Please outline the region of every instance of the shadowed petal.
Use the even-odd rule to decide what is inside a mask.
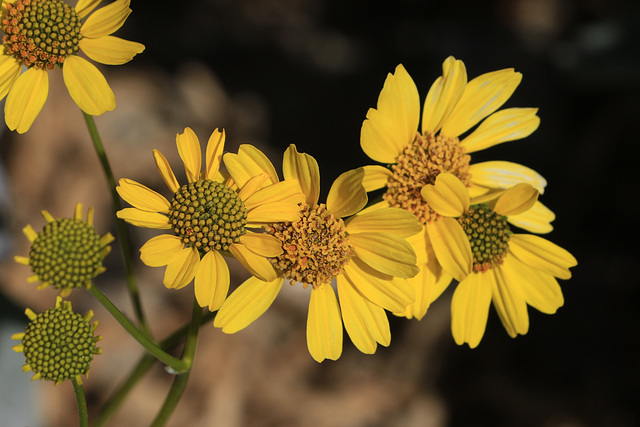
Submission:
[[[283,253],[282,242],[277,238],[271,235],[264,233],[250,233],[245,234],[240,237],[240,242],[252,251],[259,255],[267,257],[275,257]]]
[[[360,168],[342,173],[334,182],[329,191],[326,204],[328,210],[336,217],[346,217],[354,214],[360,211],[366,204],[368,199],[365,188],[362,184],[364,176],[364,172],[363,168]]]
[[[554,314],[564,303],[562,291],[556,279],[552,276],[546,273],[540,271],[521,262],[516,257],[507,257],[504,261],[510,260],[508,268],[514,271],[512,275],[517,276],[525,296],[527,303],[538,310],[546,314]]]
[[[22,65],[12,56],[0,54],[0,100],[5,97],[16,80],[20,76]]]
[[[349,242],[357,257],[374,269],[385,274],[397,277],[406,278],[415,276],[420,270],[416,265],[416,256],[411,246],[405,239],[392,235],[384,233],[360,233],[349,235]]]
[[[516,226],[533,233],[539,234],[550,233],[553,229],[551,223],[555,218],[555,214],[538,200],[530,209],[523,213],[516,215],[508,216],[508,222]]]
[[[229,252],[253,275],[264,281],[272,281],[276,279],[276,273],[272,265],[266,257],[257,254],[241,244],[232,244],[229,248]]]
[[[431,208],[441,215],[448,217],[456,217],[460,216],[469,209],[470,203],[470,199],[468,191],[463,183],[454,175],[450,173],[442,173],[437,176],[435,185],[428,184],[422,188],[421,195],[427,202]]]
[[[434,133],[439,130],[443,122],[449,115],[460,99],[467,83],[467,76],[466,69],[463,62],[451,56],[444,61],[442,68],[444,73],[432,85],[426,97],[423,109],[422,122],[422,133],[430,132]]]
[[[185,248],[178,251],[175,257],[166,267],[163,283],[168,289],[179,289],[190,283],[194,278],[198,270],[200,259],[198,252],[193,246],[189,248]]]
[[[471,273],[473,259],[470,244],[466,234],[456,219],[443,217],[431,222],[426,223],[427,233],[436,256],[445,271],[450,274],[459,281],[463,280]]]
[[[81,33],[83,37],[92,38],[97,38],[109,35],[118,30],[124,23],[131,12],[130,6],[130,0],[116,0],[116,1],[99,9],[86,19],[81,28]]]
[[[368,193],[369,192],[385,187],[387,185],[388,181],[394,174],[388,169],[382,166],[378,165],[370,165],[368,166],[364,166],[365,175],[362,183]]]
[[[226,262],[220,253],[216,251],[208,251],[202,258],[195,277],[194,287],[195,295],[199,305],[202,307],[208,306],[210,311],[215,311],[219,309],[227,297],[230,281],[230,273]]]
[[[499,214],[505,216],[517,215],[525,212],[532,207],[537,200],[539,192],[529,184],[520,183],[502,193],[496,201],[493,210]]]

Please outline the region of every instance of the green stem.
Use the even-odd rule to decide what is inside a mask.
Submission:
[[[142,345],[145,349],[159,360],[167,365],[172,371],[177,373],[186,371],[190,369],[191,362],[175,358],[164,351],[154,342],[150,339],[148,335],[142,332],[94,285],[89,288],[89,291],[125,329],[128,333]]]
[[[93,424],[93,427],[102,427],[117,410],[128,394],[136,384],[148,371],[152,367],[156,360],[153,356],[146,354],[140,358],[140,359],[130,374],[125,381],[116,391],[103,407],[100,414]],[[173,348],[180,343],[189,329],[190,323],[177,330],[168,337],[161,341],[159,345],[165,351]],[[217,312],[207,312],[202,318],[200,322],[200,326],[212,320],[215,316]]]
[[[144,332],[150,335],[150,331],[145,319],[138,289],[134,273],[132,260],[134,259],[131,241],[124,221],[120,219],[116,219],[116,230],[123,257],[126,275],[127,284],[136,317]],[[118,211],[122,209],[120,198],[116,190],[116,184],[114,176],[103,145],[96,126],[93,116],[82,112],[95,149],[105,174],[109,186],[112,199],[114,214]]]
[[[86,402],[86,398],[84,392],[81,381],[73,377],[72,381],[77,403],[79,419],[79,427],[88,427],[88,414]]]
[[[175,379],[162,407],[153,422],[151,427],[159,427],[164,426],[173,412],[187,384],[193,361],[197,344],[197,338],[202,318],[202,309],[194,298],[191,322],[188,329],[182,360],[189,364],[189,370],[180,374],[176,375]]]

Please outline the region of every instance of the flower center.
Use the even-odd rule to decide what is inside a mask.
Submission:
[[[7,3],[5,12],[2,17],[3,44],[5,48],[5,53],[13,56],[22,64],[27,67],[53,69],[55,64],[61,64],[67,56],[75,54],[79,48],[78,44],[82,36],[80,30],[81,26],[80,19],[74,9],[62,0],[19,0],[14,3]]]
[[[484,272],[502,263],[507,251],[511,232],[506,217],[500,215],[488,208],[486,204],[473,206],[461,216],[458,219],[464,230],[470,243],[473,256],[473,269],[477,272]]]
[[[239,242],[239,238],[246,232],[244,228],[247,223],[247,211],[243,202],[235,191],[221,183],[210,180],[200,180],[193,183],[183,185],[173,197],[169,214],[169,219],[177,236],[181,238],[184,245],[188,247],[196,247],[202,254],[212,250],[227,251],[230,245]]]
[[[35,373],[40,374],[41,378],[52,381],[59,382],[68,379],[72,379],[88,371],[94,354],[98,352],[94,337],[92,325],[81,315],[72,311],[67,304],[56,308],[50,308],[38,315],[27,326],[22,340],[23,350],[28,364]]]
[[[436,218],[437,215],[422,198],[420,191],[426,184],[434,184],[438,174],[445,172],[450,172],[460,179],[467,186],[470,180],[469,168],[470,157],[459,144],[459,139],[429,133],[422,135],[418,133],[412,144],[406,146],[392,167],[393,176],[387,182],[387,190],[383,197],[391,206],[402,208],[414,214],[422,224]]]
[[[327,210],[325,205],[321,204],[312,209],[305,203],[301,203],[300,220],[293,222],[285,222],[266,227],[267,231],[281,240],[284,252],[273,260],[275,267],[283,272],[284,276],[294,282],[301,282],[305,288],[310,284],[315,287],[329,283],[334,278],[343,272],[343,268],[349,261],[354,253],[348,242],[346,229],[343,220],[335,217]]]
[[[47,224],[32,243],[29,255],[29,262],[30,266],[41,282],[49,283],[57,289],[71,289],[86,286],[99,273],[103,258],[100,238],[93,227],[83,220],[63,218],[51,222]]]

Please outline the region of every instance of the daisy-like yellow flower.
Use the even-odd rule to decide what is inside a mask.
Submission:
[[[430,305],[448,285],[453,277],[461,280],[464,272],[456,271],[452,274],[442,269],[435,259],[430,238],[430,229],[440,217],[421,196],[421,188],[434,183],[439,173],[448,172],[459,178],[474,196],[508,188],[519,182],[529,183],[542,194],[547,182],[537,172],[518,164],[502,161],[491,161],[470,165],[471,153],[508,141],[524,138],[536,130],[539,124],[536,108],[510,108],[497,111],[512,94],[523,77],[511,68],[483,74],[469,81],[463,61],[450,57],[443,62],[443,75],[434,82],[427,95],[421,112],[419,94],[415,83],[402,65],[397,66],[394,74],[389,74],[377,101],[377,109],[370,108],[361,129],[361,147],[370,158],[385,165],[366,166],[365,187],[370,191],[386,187],[381,206],[396,206],[413,213],[425,227],[421,234],[410,239],[418,256],[421,273],[410,281],[416,292],[416,301],[405,312],[396,314],[421,319]],[[537,201],[535,206],[527,212],[511,217],[511,221],[530,231],[541,233],[550,231],[554,213]],[[479,124],[472,132],[467,132]]]
[[[25,313],[30,321],[26,328],[25,332],[12,335],[12,339],[22,342],[12,347],[13,351],[25,353],[26,363],[22,368],[24,372],[34,371],[32,380],[41,379],[52,381],[57,385],[65,380],[75,380],[78,384],[82,384],[81,375],[87,376],[94,355],[101,353],[101,349],[95,345],[102,338],[94,335],[98,322],[90,323],[94,315],[91,310],[84,316],[74,312],[70,301],[63,301],[59,295],[54,308],[50,308],[37,316],[31,309],[26,309]]]
[[[47,99],[49,87],[48,72],[57,66],[62,68],[65,85],[76,104],[87,114],[98,115],[115,108],[115,96],[102,73],[87,60],[77,55],[79,50],[94,61],[109,65],[122,65],[144,50],[144,45],[112,36],[124,23],[130,12],[130,0],[117,0],[91,14],[101,0],[78,0],[74,9],[62,0],[2,0],[1,28],[4,33],[0,55],[0,100],[7,96],[5,107],[5,120],[8,127],[20,133],[28,131]],[[27,69],[22,73],[23,65]]]
[[[136,226],[148,228],[172,230],[173,234],[164,234],[152,238],[141,247],[141,259],[147,266],[158,267],[166,266],[163,283],[168,288],[178,289],[188,285],[195,277],[194,288],[198,303],[214,312],[221,306],[227,296],[230,280],[229,269],[222,255],[235,257],[255,276],[268,282],[278,277],[267,257],[276,256],[283,252],[280,243],[275,237],[262,233],[253,233],[247,228],[260,228],[266,223],[295,220],[298,216],[298,203],[304,198],[296,181],[267,184],[268,175],[264,173],[256,173],[240,183],[222,175],[220,171],[226,133],[215,130],[209,139],[206,150],[205,169],[201,171],[202,161],[199,139],[189,127],[175,138],[179,154],[184,164],[188,183],[180,186],[166,158],[157,150],[152,151],[158,170],[173,196],[170,202],[160,194],[130,179],[120,179],[117,191],[123,199],[134,207],[119,210],[116,216]]]
[[[26,279],[30,282],[40,282],[36,289],[44,289],[50,285],[59,290],[62,297],[66,297],[74,289],[83,287],[88,289],[92,284],[92,280],[99,274],[106,270],[102,264],[104,259],[111,249],[109,245],[115,238],[109,233],[99,237],[93,226],[93,208],[88,209],[86,221],[82,219],[82,204],[77,203],[75,207],[75,213],[73,218],[56,219],[47,211],[43,209],[42,214],[47,223],[40,233],[36,233],[32,226],[28,225],[22,230],[31,243],[29,257],[14,256],[15,261],[31,267],[33,275]]]
[[[539,192],[529,184],[521,183],[503,191],[471,200],[468,189],[454,174],[442,173],[436,180],[435,185],[428,184],[420,192],[429,204],[441,217],[431,237],[435,254],[444,269],[453,273],[461,270],[468,272],[455,289],[451,305],[452,331],[456,344],[467,343],[472,349],[479,344],[485,331],[491,301],[510,337],[528,333],[529,323],[527,304],[544,313],[553,314],[564,302],[561,289],[556,278],[568,280],[571,276],[569,268],[577,265],[577,261],[568,251],[537,235],[512,233],[508,223],[512,217],[526,212],[534,206]]]
[[[279,240],[283,253],[271,259],[279,273],[278,277],[267,282],[254,278],[248,279],[232,293],[217,314],[214,324],[226,333],[234,333],[249,325],[268,309],[281,289],[286,278],[291,284],[301,283],[304,288],[311,287],[307,326],[307,341],[310,354],[318,362],[328,359],[336,360],[342,354],[343,324],[355,346],[364,353],[374,353],[378,343],[387,347],[390,342],[389,324],[384,310],[401,311],[414,300],[413,289],[404,279],[418,274],[415,255],[411,247],[404,238],[418,232],[421,228],[414,216],[402,209],[388,208],[357,215],[367,202],[366,192],[362,184],[364,173],[362,168],[343,173],[334,182],[328,194],[326,204],[319,202],[319,168],[315,159],[306,153],[298,153],[293,144],[285,152],[283,163],[284,182],[298,180],[306,196],[305,201],[300,206],[298,218],[289,222],[273,223],[266,227],[267,232]],[[225,163],[232,177],[238,182],[243,182],[250,173],[267,172],[273,182],[279,181],[274,168],[264,154],[249,146],[242,146],[238,154],[225,154]],[[338,294],[338,299],[331,284],[335,278]]]

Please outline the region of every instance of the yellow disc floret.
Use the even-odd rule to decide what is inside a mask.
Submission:
[[[437,177],[440,173],[449,172],[455,175],[466,185],[470,182],[469,166],[470,157],[459,144],[459,139],[428,133],[422,135],[418,133],[412,144],[406,146],[401,154],[397,157],[396,162],[392,167],[393,176],[387,181],[387,190],[383,197],[391,206],[404,209],[414,214],[422,224],[435,218],[437,214],[430,208],[421,196],[421,189],[428,184],[434,184]]]
[[[171,203],[169,218],[175,233],[187,247],[196,247],[202,254],[211,250],[222,251],[227,251],[230,245],[239,242],[239,237],[246,233],[245,226],[247,222],[247,211],[242,200],[234,190],[221,183],[210,180],[200,180],[193,183],[183,185],[176,193]]]
[[[337,218],[329,212],[323,203],[312,209],[304,202],[301,207],[300,219],[295,222],[280,223],[267,227],[267,231],[282,241],[282,245],[284,252],[273,261],[276,268],[283,272],[284,276],[294,282],[299,282],[305,285],[320,286],[329,282],[343,272],[343,268],[350,260],[354,253],[348,241],[345,225],[341,218]]]
[[[75,10],[68,4],[61,0],[19,0],[14,3],[7,3],[5,12],[2,17],[3,45],[5,50],[5,54],[12,55],[22,64],[27,67],[53,69],[56,64],[62,64],[67,56],[75,54],[79,49],[78,43],[82,37],[80,30],[81,26],[80,19]]]

